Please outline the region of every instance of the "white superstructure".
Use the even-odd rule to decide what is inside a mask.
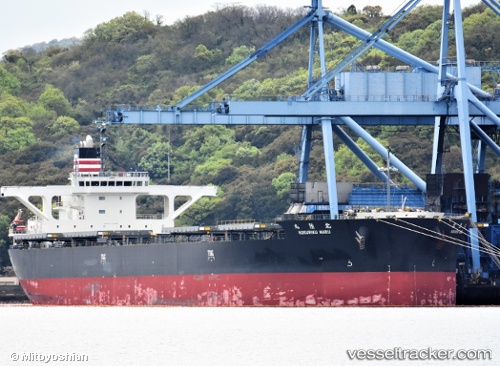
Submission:
[[[216,196],[216,186],[193,186],[151,185],[148,173],[138,172],[104,173],[96,168],[100,165],[95,163],[98,155],[92,156],[93,147],[80,147],[74,163],[74,170],[69,177],[71,184],[39,187],[27,186],[7,186],[1,188],[1,197],[14,197],[19,201],[34,215],[25,222],[19,222],[11,228],[16,234],[23,235],[38,234],[75,233],[97,231],[140,231],[144,230],[160,233],[164,227],[173,227],[175,219],[203,196]],[[155,196],[163,199],[163,212],[156,214],[137,214],[138,205],[137,200],[139,196]],[[177,197],[181,197],[185,202],[177,208],[174,204]],[[32,203],[35,196],[41,199],[41,207]]]

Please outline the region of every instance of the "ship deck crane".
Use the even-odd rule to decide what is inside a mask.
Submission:
[[[484,154],[486,145],[500,157],[500,148],[480,127],[500,128],[500,101],[494,99],[491,94],[468,82],[462,23],[461,0],[453,0],[454,32],[457,58],[452,70],[449,64],[448,49],[450,9],[450,0],[443,0],[441,43],[439,65],[435,66],[385,41],[381,38],[418,4],[421,0],[409,0],[383,25],[371,34],[342,19],[323,8],[322,0],[311,0],[311,5],[305,16],[239,63],[217,77],[176,105],[167,108],[137,109],[123,106],[108,112],[108,122],[123,124],[163,124],[202,125],[206,124],[299,125],[303,126],[299,178],[299,182],[306,182],[311,142],[311,127],[321,125],[326,163],[331,218],[338,215],[332,131],[356,154],[379,179],[387,181],[389,177],[377,170],[375,165],[339,127],[345,125],[365,140],[383,157],[388,151],[362,128],[366,125],[433,125],[435,130],[431,173],[439,174],[441,170],[445,125],[457,126],[460,133],[467,210],[471,215],[473,222],[477,222],[472,154],[471,130],[480,138],[477,170],[484,169]],[[306,91],[299,96],[273,101],[231,101],[229,113],[218,113],[215,104],[205,107],[187,107],[198,97],[215,87],[267,53],[300,28],[310,24],[309,78]],[[371,47],[375,47],[396,58],[413,68],[436,75],[436,95],[425,95],[420,98],[393,98],[389,95],[379,98],[369,96],[362,100],[344,98],[330,98],[329,82]],[[323,40],[323,30],[324,22],[359,39],[361,43],[341,62],[327,72]],[[390,152],[389,158],[393,166],[406,176],[422,191],[426,190],[426,183]],[[477,229],[472,228],[472,272],[480,272],[480,263],[477,238]],[[317,41],[322,77],[315,82],[312,76]],[[482,1],[500,16],[500,4],[495,0]]]

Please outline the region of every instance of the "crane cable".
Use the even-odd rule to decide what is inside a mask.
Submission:
[[[451,228],[468,237],[469,238],[474,238],[478,240],[486,248],[481,252],[496,256],[500,256],[500,249],[495,247],[485,239],[481,235],[481,237],[477,235],[473,236],[469,234],[471,233],[459,223],[455,222],[449,218],[448,221],[450,221],[454,224],[451,224],[445,220],[439,220],[443,223]],[[433,233],[437,233],[435,231],[425,228],[404,220],[399,220],[409,225],[414,226]],[[468,241],[465,241],[441,234],[455,241],[459,241],[466,244],[469,249],[470,245]],[[476,227],[471,221],[471,225]]]
[[[433,234],[429,234],[424,232],[401,225],[387,221],[383,219],[378,220],[389,225],[394,226],[401,229],[406,230],[425,236],[446,242],[454,244],[460,246],[469,248],[470,246],[468,242],[463,240],[452,237],[444,234],[438,233],[433,230],[422,227],[412,223],[406,222],[404,220],[398,219],[397,220],[426,231],[427,231]]]
[[[482,244],[484,248],[478,248],[478,250],[486,254],[490,255],[496,264],[500,267],[500,261],[498,258],[500,255],[500,249],[495,247],[490,243],[483,238],[476,235],[475,238]],[[454,222],[453,220],[449,219],[453,224],[450,224],[444,220],[441,220],[441,222],[469,238],[474,238],[463,226],[458,223]],[[459,242],[463,243],[466,245],[461,244],[460,246],[463,246],[470,249],[470,243],[467,241],[465,241],[441,234],[448,238],[453,239],[452,243]],[[401,220],[402,221],[409,225],[419,227],[418,225],[408,222]],[[435,233],[435,232],[426,228],[421,227],[421,229]],[[474,225],[471,221],[471,225],[474,226]]]
[[[500,249],[496,247],[491,243],[486,240],[482,234],[478,229],[477,225],[471,220],[470,219],[471,226],[477,229],[477,234],[475,237],[478,241],[481,244],[485,247],[487,251],[484,252],[488,253],[497,266],[498,267],[500,268]],[[460,232],[468,236],[470,232],[468,230],[464,233],[463,231]],[[474,236],[470,236],[471,239]],[[450,224],[446,223],[444,223],[448,225]]]
[[[420,231],[415,229],[384,220],[385,219],[379,219],[378,221],[406,230],[422,235],[469,249],[471,248],[470,244],[468,241],[455,238],[451,236],[435,232],[435,231],[412,223],[401,219],[395,220],[420,229]],[[482,245],[483,243],[483,248],[478,248],[478,251],[490,255],[497,266],[500,268],[500,261],[498,257],[500,256],[500,249],[495,247],[483,238],[479,238]],[[464,227],[450,219],[449,220],[455,224],[452,225],[443,220],[439,220],[442,222],[456,230],[460,233],[468,237],[471,237],[468,231],[465,231],[458,229]]]

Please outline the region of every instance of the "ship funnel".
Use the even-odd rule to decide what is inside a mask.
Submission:
[[[76,173],[83,173],[91,175],[99,175],[101,168],[101,160],[98,153],[98,149],[95,148],[92,136],[87,135],[84,141],[81,141],[79,145],[75,150],[75,154],[73,171]]]

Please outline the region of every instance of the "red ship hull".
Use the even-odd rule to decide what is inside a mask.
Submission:
[[[448,306],[455,305],[456,291],[455,272],[362,272],[336,273],[264,273],[242,274],[178,275],[127,277],[63,278],[50,279],[22,280],[22,285],[32,304],[45,305],[161,305],[184,306],[425,306]]]

